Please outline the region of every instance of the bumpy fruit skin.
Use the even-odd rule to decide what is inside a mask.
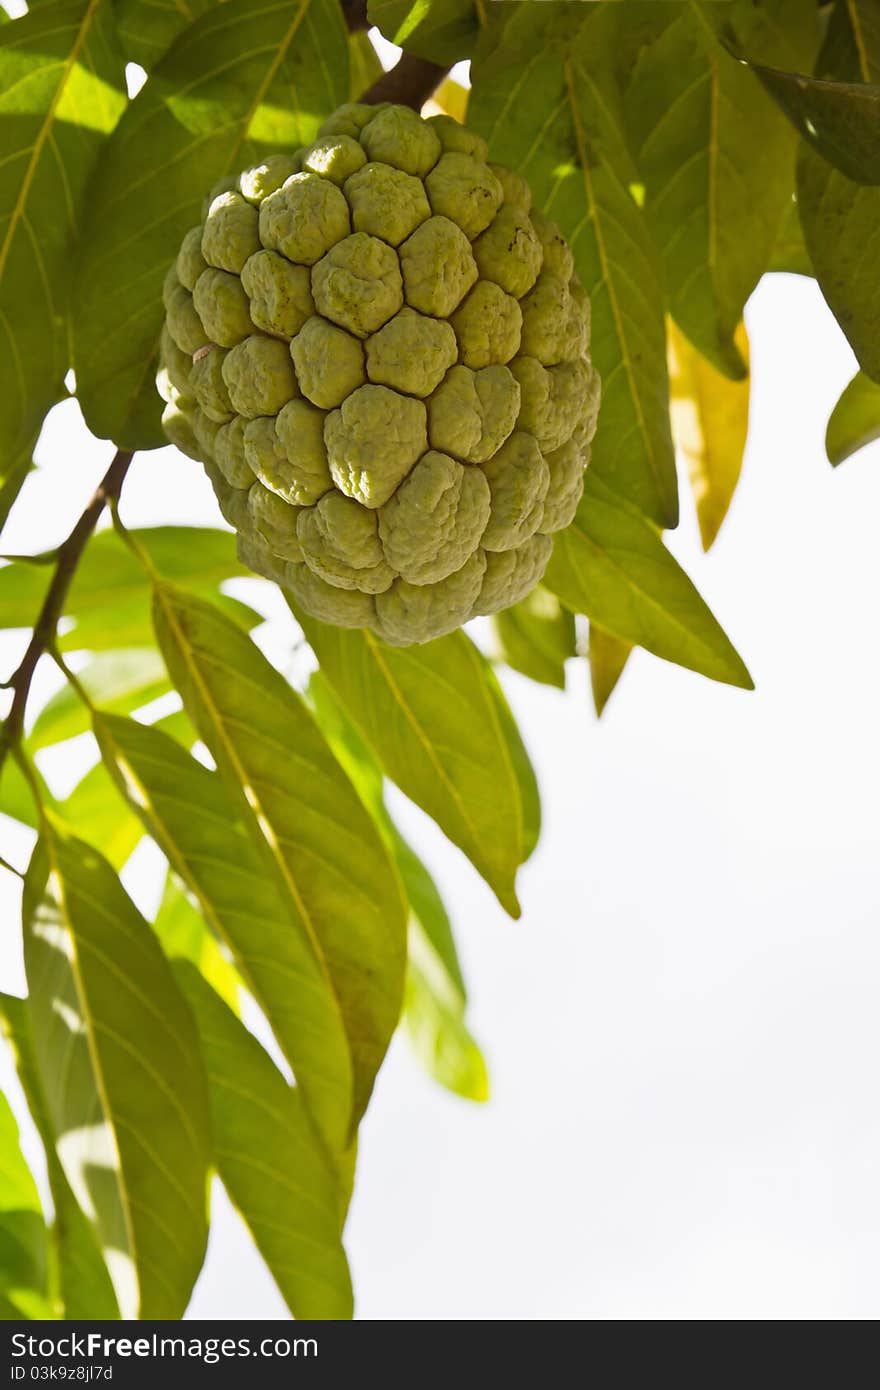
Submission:
[[[312,147],[272,157],[212,190],[202,225],[188,231],[163,289],[166,309],[159,388],[168,405],[163,417],[169,440],[204,465],[246,565],[281,585],[309,614],[330,624],[369,629],[396,646],[422,643],[517,602],[540,581],[551,554],[553,533],[569,525],[579,502],[599,405],[599,379],[589,357],[589,302],[573,271],[572,254],[555,225],[531,207],[529,187],[518,173],[488,162],[485,141],[445,116],[424,120],[406,107],[348,104],[326,121]]]

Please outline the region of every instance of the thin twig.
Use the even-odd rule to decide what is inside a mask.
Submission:
[[[55,570],[25,653],[15,673],[6,686],[13,691],[13,698],[8,715],[3,725],[0,760],[8,749],[19,741],[23,728],[27,702],[34,673],[41,657],[53,644],[70,586],[83,552],[106,505],[117,499],[133,456],[129,451],[119,450],[85,509],[67,538],[58,549],[55,556]]]
[[[408,106],[419,112],[424,103],[434,92],[448,73],[450,68],[405,52],[394,67],[384,74],[359,98],[360,102],[371,104],[389,102]]]

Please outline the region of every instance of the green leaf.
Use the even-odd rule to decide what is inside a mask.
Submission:
[[[463,1098],[480,1101],[488,1098],[488,1079],[485,1062],[465,1023],[466,994],[449,917],[433,879],[389,815],[384,802],[382,771],[320,670],[310,678],[308,694],[325,735],[374,818],[395,861],[410,907],[407,978],[404,1017],[408,1035],[420,1062],[434,1079]]]
[[[880,188],[854,183],[804,143],[798,161],[798,199],[805,240],[820,288],[853,349],[864,374],[880,382],[880,280],[875,269],[880,249]],[[828,35],[817,64],[817,75],[844,81],[880,82],[880,5],[877,0],[849,0],[833,9]]]
[[[86,548],[65,602],[63,617],[74,625],[59,643],[64,651],[83,649],[99,651],[121,647],[151,646],[153,639],[150,610],[151,587],[141,565],[115,530],[99,531]],[[137,545],[146,551],[156,569],[169,579],[198,593],[214,596],[219,585],[227,579],[251,574],[236,558],[234,534],[210,528],[169,526],[140,529],[131,533]],[[51,567],[20,561],[0,568],[0,627],[32,627],[52,575]],[[241,602],[222,596],[219,601],[226,611],[251,627],[263,617]]]
[[[36,1185],[20,1148],[18,1125],[6,1099],[0,1092],[0,1318],[7,1320],[21,1318],[48,1318],[53,1315],[48,1299],[47,1229]]]
[[[208,927],[202,914],[193,904],[169,869],[159,909],[152,926],[167,957],[172,960],[189,960],[224,1001],[236,1014],[240,1013],[240,977],[220,948],[216,938]]]
[[[450,66],[472,54],[487,16],[486,11],[488,0],[368,0],[368,23],[377,26],[385,38],[411,52],[440,64]],[[492,10],[503,7],[491,5]]]
[[[826,434],[826,452],[830,462],[836,466],[863,447],[880,438],[880,386],[862,373],[858,373],[845,389],[831,413]]]
[[[799,274],[810,278],[814,278],[814,272],[804,240],[796,197],[792,196],[767,270],[774,272]]]
[[[498,656],[512,668],[538,682],[565,689],[565,662],[576,653],[574,618],[548,590],[539,585],[531,594],[510,608],[496,615],[492,622],[498,649]]]
[[[360,31],[349,35],[349,66],[350,70],[349,99],[356,101],[381,74],[383,69],[375,49],[367,33]]]
[[[558,535],[544,582],[573,611],[583,613],[605,631],[622,640],[643,647],[657,655],[716,680],[751,690],[753,683],[743,663],[686,574],[668,552],[656,530],[633,510],[624,507],[588,468],[585,494],[572,526]]]
[[[437,822],[446,835],[463,851],[513,917],[521,913],[515,894],[515,873],[530,851],[532,813],[524,801],[517,751],[511,749],[505,726],[499,718],[497,690],[489,665],[461,630],[426,644],[404,648],[389,647],[367,630],[347,630],[323,624],[294,609],[303,631],[337,696],[377,757],[384,773]]]
[[[340,1239],[340,1197],[334,1175],[311,1128],[298,1090],[290,1088],[262,1047],[189,963],[180,963],[174,971],[197,1019],[209,1080],[217,1169],[233,1203],[240,1212],[293,1315],[298,1319],[348,1320],[352,1314],[352,1293],[347,1263]]]
[[[749,65],[807,143],[852,181],[874,185],[880,184],[880,86],[859,82],[834,82],[754,64]]]
[[[739,480],[748,433],[750,398],[750,378],[734,382],[719,372],[692,345],[671,319],[668,340],[670,387],[670,408],[674,439],[686,462],[697,512],[703,549],[709,551],[726,516]],[[734,343],[744,362],[749,363],[749,343],[745,325],[741,322],[734,336]]]
[[[466,1026],[461,1001],[448,990],[446,977],[425,971],[411,958],[407,979],[404,1019],[408,1038],[418,1060],[428,1074],[446,1089],[466,1100],[483,1103],[489,1099],[490,1087],[485,1060],[479,1047]],[[416,954],[411,946],[411,957]]]
[[[111,0],[57,0],[4,27],[0,33],[0,119],[4,155],[0,169],[0,476],[17,475],[25,466],[44,415],[63,391],[63,379],[69,364],[67,315],[73,252],[80,234],[89,180],[104,145],[125,106],[123,63],[115,41]]]
[[[632,645],[604,631],[590,622],[588,655],[592,695],[597,716],[601,716],[623,673],[632,650]]]
[[[138,64],[148,71],[153,67],[187,26],[225,0],[115,0],[117,32],[127,59]]]
[[[557,222],[572,246],[578,275],[589,292],[592,306],[592,357],[602,378],[603,396],[591,465],[607,483],[660,525],[674,526],[677,519],[677,489],[668,414],[663,296],[659,262],[643,214],[631,192],[638,181],[624,135],[611,46],[607,41],[605,6],[520,5],[508,21],[499,47],[474,68],[468,122],[489,138],[491,157],[520,171],[531,183],[535,203]]]
[[[94,656],[86,666],[77,672],[77,679],[91,700],[105,710],[120,713],[129,713],[168,691],[169,685],[166,669],[159,653],[153,646],[112,651]],[[79,735],[90,728],[89,712],[81,697],[70,684],[66,684],[47,703],[38,715],[28,739],[29,748],[35,751]]]
[[[207,1238],[206,1197],[210,1141],[206,1091],[193,1022],[153,933],[124,891],[108,862],[54,821],[46,824],[26,880],[24,914],[25,960],[32,1012],[35,1053],[48,1111],[66,1175],[81,1207],[92,1218],[104,1249],[123,1317],[181,1318],[203,1259]]]
[[[188,711],[239,806],[239,813],[287,910],[324,977],[326,994],[334,1001],[350,1044],[353,1078],[352,1133],[365,1109],[377,1071],[400,1015],[405,963],[405,916],[398,882],[374,825],[303,702],[244,633],[213,606],[159,582],[154,596],[154,623],[166,663]],[[345,1148],[345,1135],[335,1134],[336,1145]]]
[[[160,428],[161,403],[153,383],[156,351],[163,317],[161,285],[185,232],[199,221],[202,198],[216,181],[280,148],[293,148],[311,141],[323,117],[348,96],[348,40],[337,0],[266,0],[256,9],[250,0],[231,0],[210,10],[181,34],[126,112],[93,181],[77,279],[73,346],[79,398],[92,433],[125,447],[150,448],[166,443]]]
[[[733,339],[747,299],[770,262],[793,189],[796,134],[752,73],[723,46],[716,31],[721,27],[737,49],[755,60],[788,69],[811,65],[818,40],[818,9],[813,0],[767,0],[760,5],[741,0],[722,5],[692,1],[666,8],[672,22],[641,54],[627,92],[629,122],[646,193],[646,214],[662,254],[671,313],[684,334],[720,372],[737,380],[747,372]],[[620,22],[626,24],[626,7],[620,7]]]
[[[291,895],[283,895],[240,823],[238,810],[222,781],[161,732],[119,717],[98,715],[95,720],[95,732],[105,760],[172,867],[193,894],[206,921],[230,949],[244,981],[265,1014],[320,1129],[334,1150],[346,1147],[353,1103],[352,1059],[345,1021],[322,958],[311,941],[305,916],[309,903],[299,908]],[[160,916],[155,930],[168,949],[169,923]]]
[[[106,768],[99,762],[92,767],[56,809],[58,815],[73,832],[98,849],[117,872],[125,864],[142,838],[143,830],[140,821],[127,807]]]
[[[92,1228],[77,1203],[56,1153],[56,1136],[50,1123],[34,1054],[29,1001],[0,993],[0,1027],[12,1048],[21,1085],[44,1148],[55,1216],[50,1232],[53,1248],[57,1301],[61,1305],[43,1316],[62,1316],[69,1320],[95,1319],[114,1320],[119,1319],[119,1311],[109,1274]]]

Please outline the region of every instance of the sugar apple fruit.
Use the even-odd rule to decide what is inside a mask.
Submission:
[[[528,184],[512,170],[488,162],[485,141],[445,115],[423,119],[406,106],[347,104],[326,121],[312,147],[270,157],[211,191],[202,224],[187,233],[165,282],[160,389],[166,402],[164,431],[184,452],[203,462],[246,565],[280,584],[308,614],[331,624],[371,629],[393,645],[421,643],[516,602],[539,582],[552,551],[552,534],[570,523],[579,500],[599,403],[599,380],[589,358],[589,300],[573,271],[572,253],[554,224],[532,208]]]

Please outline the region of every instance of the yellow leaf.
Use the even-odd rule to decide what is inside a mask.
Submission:
[[[444,81],[423,106],[421,113],[423,117],[442,114],[450,116],[461,123],[465,123],[469,93],[461,84],[447,77]]]
[[[607,703],[616,687],[625,667],[632,649],[630,644],[590,623],[588,652],[592,694],[597,715],[601,716]]]
[[[748,429],[749,403],[749,379],[733,381],[719,373],[694,347],[670,318],[668,322],[668,347],[672,430],[676,446],[686,458],[704,550],[708,550],[715,539],[726,514],[739,478]],[[734,339],[745,361],[749,361],[749,346],[745,325],[740,323]]]

